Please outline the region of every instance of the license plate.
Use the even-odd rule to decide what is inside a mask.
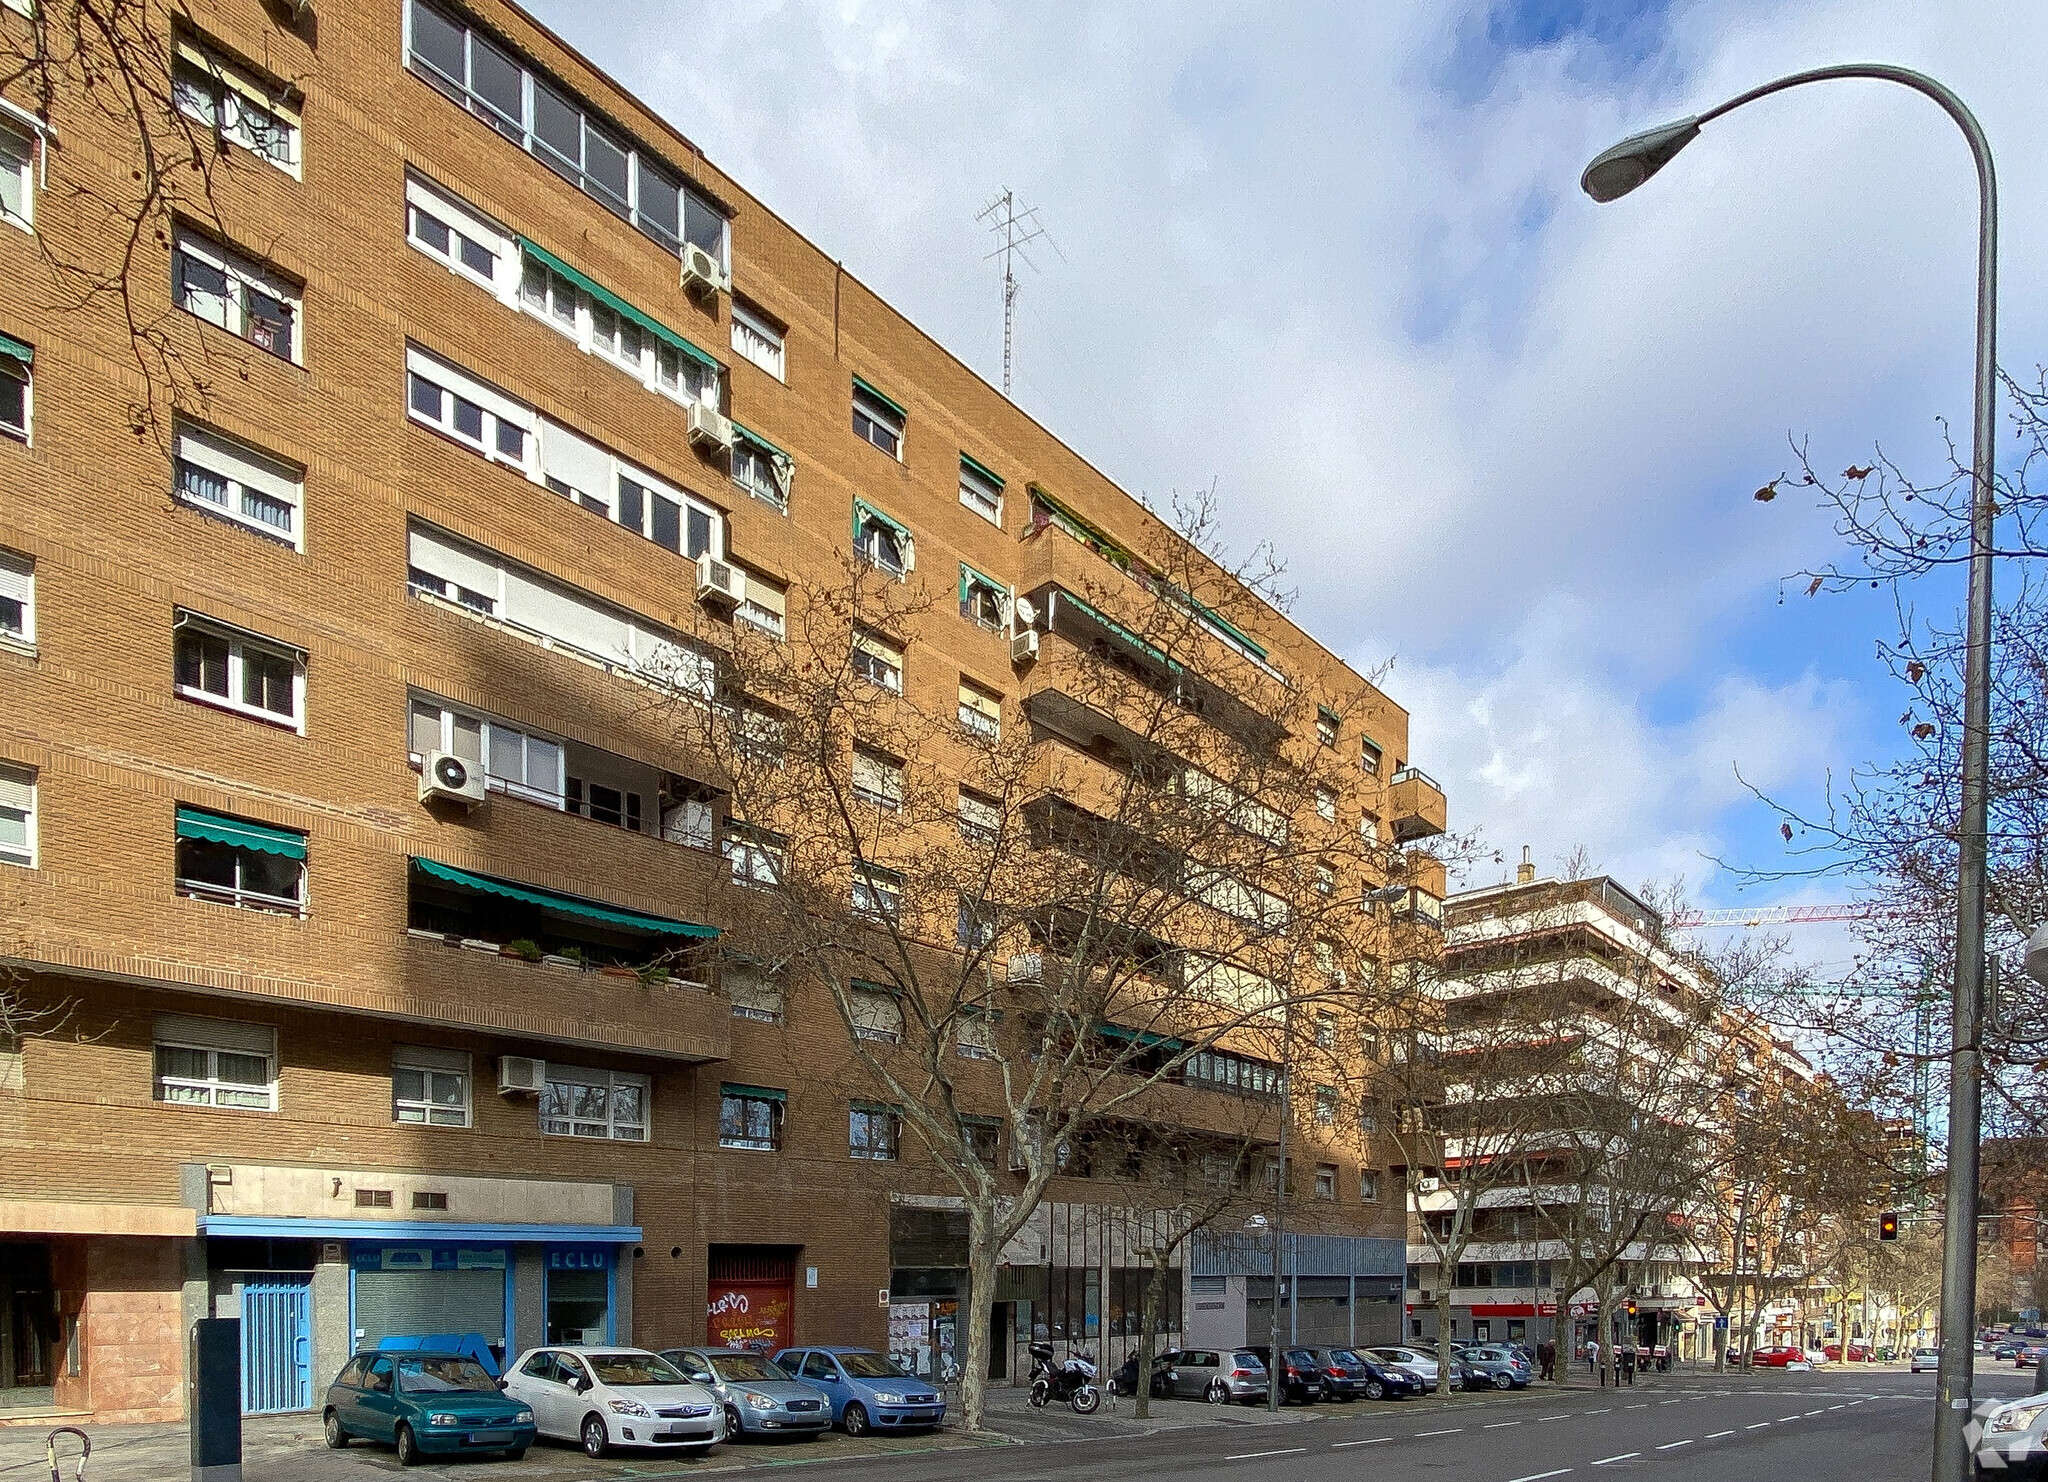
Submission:
[[[468,1435],[468,1443],[474,1445],[486,1445],[507,1444],[512,1439],[509,1433],[486,1431],[482,1432],[473,1432]]]
[[[663,1439],[682,1440],[708,1437],[709,1431],[700,1427],[689,1428],[678,1426],[673,1426],[660,1433]]]

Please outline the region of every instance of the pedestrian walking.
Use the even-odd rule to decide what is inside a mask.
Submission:
[[[1554,1340],[1547,1338],[1540,1341],[1537,1348],[1537,1355],[1541,1379],[1554,1382],[1557,1350]]]

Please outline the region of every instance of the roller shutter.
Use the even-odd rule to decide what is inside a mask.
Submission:
[[[491,1345],[505,1346],[506,1271],[502,1269],[470,1270],[374,1270],[355,1273],[355,1321],[358,1348],[374,1347],[382,1337],[478,1333]]]

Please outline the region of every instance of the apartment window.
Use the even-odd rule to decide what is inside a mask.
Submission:
[[[301,651],[179,609],[174,620],[175,688],[182,697],[304,732],[305,662]]]
[[[173,295],[179,307],[271,354],[294,363],[302,363],[299,289],[252,260],[205,241],[181,226],[174,232]]]
[[[1009,593],[1003,585],[962,563],[960,570],[959,603],[960,615],[992,631],[1001,631],[1008,625],[1010,610]]]
[[[903,876],[898,872],[875,866],[855,866],[852,887],[852,905],[856,914],[876,922],[895,922],[899,917]]]
[[[1328,939],[1317,939],[1312,946],[1314,964],[1318,974],[1331,984],[1342,986],[1345,981],[1345,975],[1339,964],[1336,944]]]
[[[35,142],[27,135],[5,124],[0,124],[0,219],[29,231],[33,225]]]
[[[613,134],[604,124],[588,116],[580,100],[465,23],[420,0],[407,5],[407,56],[414,73],[671,252],[680,254],[685,243],[702,248],[729,275],[727,218],[709,199],[690,188],[646,150]]]
[[[780,1149],[786,1098],[786,1091],[725,1083],[721,1088],[719,1145],[726,1148],[775,1151]]]
[[[171,1104],[262,1111],[277,1110],[277,1051],[274,1027],[186,1015],[158,1014],[153,1025],[153,1099]]]
[[[238,145],[296,178],[300,170],[301,115],[285,89],[184,39],[177,40],[173,70],[173,102],[187,117],[214,131],[218,138]]]
[[[1320,1012],[1315,1015],[1314,1026],[1314,1042],[1317,1049],[1327,1051],[1335,1051],[1337,1040],[1337,1022],[1334,1015]]]
[[[874,634],[856,629],[853,637],[852,664],[855,673],[883,689],[901,695],[903,684],[903,649]]]
[[[1312,866],[1311,882],[1314,889],[1319,895],[1330,896],[1335,893],[1335,872],[1332,867],[1324,864],[1316,864]]]
[[[781,982],[767,969],[751,963],[729,963],[724,969],[722,986],[732,1006],[733,1017],[765,1023],[781,1023],[785,1007],[785,995]]]
[[[1322,1164],[1317,1166],[1314,1181],[1314,1197],[1319,1200],[1334,1201],[1336,1197],[1337,1179],[1337,1169],[1334,1165]]]
[[[470,1057],[466,1052],[425,1046],[396,1046],[393,1053],[392,1088],[394,1123],[461,1128],[471,1124],[471,1080]]]
[[[1337,796],[1331,789],[1319,787],[1315,791],[1315,808],[1318,817],[1326,822],[1335,822],[1337,817]]]
[[[1340,720],[1335,711],[1323,706],[1318,706],[1315,725],[1318,742],[1324,746],[1334,746],[1338,740]]]
[[[1001,736],[1002,704],[1000,696],[970,681],[962,679],[959,685],[957,719],[962,728],[975,735],[994,742]]]
[[[785,380],[785,330],[756,308],[736,298],[731,303],[731,344],[735,352],[778,380]]]
[[[538,474],[545,486],[584,509],[616,523],[671,552],[692,561],[704,554],[724,556],[724,522],[722,512],[552,420],[538,419]]]
[[[1379,1174],[1377,1170],[1361,1170],[1359,1179],[1360,1201],[1366,1203],[1377,1203],[1379,1196]]]
[[[958,799],[958,820],[961,837],[971,844],[982,845],[993,843],[998,836],[1001,821],[1000,806],[996,801],[962,787]]]
[[[961,1136],[967,1151],[985,1168],[994,1169],[1000,1166],[1002,1123],[998,1119],[966,1116],[960,1118]],[[963,1045],[962,1054],[967,1053]]]
[[[749,571],[747,575],[746,596],[735,611],[735,620],[746,623],[780,642],[786,635],[786,595],[783,587]]]
[[[855,1102],[850,1108],[849,1141],[850,1156],[855,1159],[877,1161],[896,1161],[899,1155],[900,1122],[896,1113],[888,1108]]]
[[[777,713],[755,706],[743,706],[734,720],[733,748],[736,755],[746,760],[777,769],[783,765],[785,742],[785,720]]]
[[[881,753],[857,747],[852,756],[852,788],[856,798],[873,806],[892,812],[899,810],[903,802],[904,769],[901,761]]]
[[[977,951],[987,947],[996,938],[997,920],[994,908],[984,902],[963,897],[959,903],[956,926],[956,939],[962,950]]]
[[[423,765],[429,753],[449,752],[485,769],[487,786],[552,808],[564,809],[568,789],[565,754],[560,742],[479,713],[458,709],[429,698],[413,697],[409,710],[409,752],[415,765]],[[585,812],[587,805],[569,811]],[[634,815],[639,816],[636,797]]]
[[[582,1138],[646,1142],[649,1138],[650,1079],[645,1075],[565,1066],[551,1061],[546,1064],[546,1078],[539,1104],[540,1127],[544,1133]]]
[[[1002,519],[1002,500],[1004,480],[989,469],[963,452],[960,458],[959,481],[959,499],[961,504],[1000,528]]]
[[[1328,1086],[1316,1086],[1314,1090],[1313,1097],[1314,1117],[1317,1125],[1326,1127],[1335,1126],[1338,1100],[1335,1088]]]
[[[516,252],[516,239],[501,227],[451,195],[410,174],[406,179],[407,239],[415,248],[489,291],[497,293],[500,265]]]
[[[22,766],[0,764],[0,863],[33,868],[36,863],[36,801],[37,773]]]
[[[731,480],[752,497],[786,511],[795,464],[787,455],[753,434],[735,426],[735,438],[731,458]]]
[[[24,645],[33,645],[36,636],[34,562],[28,558],[0,550],[0,642],[11,641]]]
[[[29,439],[31,423],[33,346],[0,332],[0,434],[24,441]]]
[[[782,836],[741,824],[730,824],[722,840],[722,850],[728,862],[734,884],[764,888],[779,886],[787,842]]]
[[[182,423],[174,431],[174,488],[177,497],[183,502],[299,548],[302,543],[303,472],[219,434]]]
[[[903,408],[857,377],[853,380],[852,401],[852,427],[855,434],[889,456],[900,461],[907,414]]]
[[[566,778],[564,801],[565,811],[602,823],[635,832],[643,832],[643,799],[640,793],[625,787],[571,775]]]
[[[1383,755],[1382,748],[1368,739],[1361,742],[1361,768],[1368,776],[1376,776],[1380,774]]]
[[[411,1195],[411,1208],[417,1211],[435,1211],[446,1212],[449,1207],[449,1194],[445,1191],[432,1191],[416,1190]]]
[[[848,1007],[854,1035],[865,1040],[892,1044],[900,1042],[903,1032],[904,1020],[901,1002],[894,992],[883,986],[855,982],[848,990]]]
[[[179,804],[175,816],[175,890],[179,896],[243,908],[302,916],[305,905],[307,838],[303,832]]]
[[[532,412],[501,393],[414,348],[407,347],[407,400],[410,419],[456,440],[487,458],[528,473],[536,420]]]
[[[915,567],[915,550],[913,538],[906,527],[863,501],[856,500],[854,506],[854,546],[856,554],[867,563],[900,579]]]
[[[708,787],[672,776],[665,779],[659,796],[660,818],[660,837],[668,842],[705,850],[712,848],[716,833],[716,793]]]
[[[993,1059],[996,1055],[996,1028],[999,1016],[993,1011],[968,1006],[963,1008],[961,1017],[955,1027],[956,1052],[963,1058],[976,1059]]]

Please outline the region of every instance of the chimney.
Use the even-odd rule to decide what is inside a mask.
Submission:
[[[1516,883],[1524,885],[1534,882],[1535,877],[1535,867],[1532,861],[1530,846],[1525,845],[1522,852],[1522,859],[1516,869]]]

